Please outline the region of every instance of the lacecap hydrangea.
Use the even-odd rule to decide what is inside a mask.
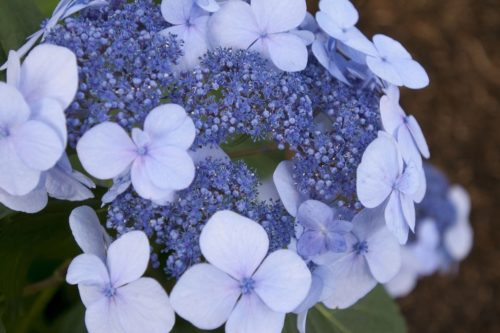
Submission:
[[[105,230],[91,207],[78,207],[70,217],[71,230],[84,253],[73,260],[66,280],[78,286],[86,309],[86,325],[90,332],[168,332],[174,327],[175,313],[200,329],[215,329],[225,324],[226,333],[280,333],[287,313],[298,313],[297,330],[305,333],[307,312],[320,302],[330,309],[349,308],[381,282],[396,296],[407,290],[395,284],[415,264],[408,254],[411,248],[426,258],[438,256],[441,266],[463,259],[471,245],[467,195],[463,190],[452,188],[423,160],[431,157],[423,132],[414,116],[406,115],[399,102],[399,88],[421,89],[430,82],[424,69],[399,42],[385,35],[375,35],[370,41],[356,26],[360,15],[349,0],[321,0],[315,16],[307,12],[306,0],[191,0],[79,1],[63,0],[38,32],[23,48],[9,57],[7,83],[0,85],[0,94],[15,101],[24,110],[23,117],[16,117],[9,106],[0,106],[0,150],[16,145],[19,153],[10,150],[0,176],[0,202],[10,208],[32,213],[44,209],[47,194],[62,200],[84,200],[92,195],[93,181],[72,169],[70,162],[76,159],[103,190],[102,205],[106,212]],[[241,157],[265,151],[287,159],[272,161],[278,166],[265,179]],[[170,298],[157,281],[143,277],[149,262],[174,284]],[[52,55],[65,58],[72,75],[52,75],[44,67]],[[21,134],[29,121],[43,129],[30,133],[47,146],[35,146]],[[31,77],[49,78],[54,88],[44,90],[36,80],[21,84]],[[51,113],[40,107],[59,100],[59,114]],[[27,54],[25,73],[18,60],[40,39],[42,43]],[[15,167],[28,169],[32,179],[20,180]],[[45,61],[33,62],[33,55],[43,49]],[[51,153],[46,157],[29,158],[37,150]],[[46,195],[35,207],[31,198]],[[66,86],[62,97],[56,92]]]

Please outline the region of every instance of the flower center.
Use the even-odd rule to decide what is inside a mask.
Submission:
[[[138,147],[137,151],[138,155],[143,156],[147,155],[148,153],[148,147],[146,146],[141,146],[143,147]]]
[[[103,293],[105,297],[110,298],[114,297],[116,294],[116,289],[110,284],[109,284],[103,289]]]
[[[356,243],[353,247],[354,252],[359,255],[360,255],[364,254],[368,252],[368,245],[366,241],[361,241],[357,243]]]
[[[245,294],[250,294],[254,289],[255,285],[255,281],[251,278],[245,278],[240,281],[240,286],[242,294],[247,295]]]
[[[3,126],[0,126],[0,139],[2,139],[7,138],[10,134],[10,132],[8,128]]]

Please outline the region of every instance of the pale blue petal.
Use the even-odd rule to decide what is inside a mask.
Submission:
[[[91,254],[97,256],[105,263],[106,259],[107,248],[111,244],[111,240],[104,228],[100,223],[96,212],[91,208],[87,206],[83,206],[74,209],[71,213],[69,220],[70,227],[74,238],[84,253]]]
[[[321,0],[319,6],[320,10],[326,14],[332,20],[339,26],[343,28],[348,28],[354,26],[358,21],[359,15],[356,9],[352,3],[348,0]]]
[[[430,81],[429,77],[424,68],[419,63],[414,60],[409,59],[411,60],[393,61],[392,63],[394,67],[398,72],[402,80],[403,85],[411,89],[419,89],[424,88],[428,86]]]
[[[297,28],[303,21],[306,15],[306,1],[302,0],[251,0],[251,6],[257,21],[262,32],[265,32],[269,34],[284,32]]]
[[[398,128],[396,135],[398,143],[402,156],[406,163],[415,163],[422,164],[422,159],[420,153],[410,132],[407,126],[404,124]]]
[[[406,59],[410,59],[412,58],[408,51],[403,47],[401,43],[388,36],[379,34],[373,36],[373,42],[375,45],[380,56],[387,58],[390,62],[395,61]]]
[[[196,0],[196,4],[204,10],[208,12],[217,12],[220,8],[220,6],[216,0]]]
[[[142,163],[152,184],[161,189],[180,190],[187,188],[192,182],[195,176],[195,166],[193,160],[187,151],[171,146],[162,146],[155,144],[157,145],[151,145],[147,156],[142,157]],[[132,181],[134,181],[133,177],[132,175]],[[138,164],[140,161],[136,161]]]
[[[66,154],[64,154],[60,161],[56,165],[56,166],[46,172],[45,187],[49,195],[54,198],[61,200],[76,201],[82,201],[95,197],[89,188],[95,188],[95,184],[88,178],[82,174],[72,169]],[[69,163],[66,166],[65,162]]]
[[[373,277],[380,283],[385,283],[391,280],[399,271],[401,267],[401,259],[400,246],[397,240],[391,232],[387,229],[385,225],[380,225],[379,229],[372,233],[367,239],[368,252],[364,254]]]
[[[210,18],[209,27],[210,35],[212,39],[212,43],[214,47],[232,47],[238,49],[246,49],[254,43],[260,36],[261,32],[259,28],[254,14],[250,5],[242,1],[229,1],[217,12]]]
[[[12,195],[1,189],[0,190],[0,203],[12,210],[31,214],[36,213],[44,209],[48,202],[48,197],[46,192],[43,186],[43,180],[41,184],[33,190],[27,194],[22,196],[16,196]]]
[[[21,66],[20,57],[16,51],[11,50],[9,53],[8,57],[7,66],[6,83],[11,86],[17,88],[20,80]]]
[[[191,25],[189,26],[184,24],[171,27],[162,31],[162,34],[171,34],[175,35],[184,42],[183,47],[184,54],[179,63],[179,70],[185,70],[190,69],[199,64],[201,58],[208,50],[208,35],[207,35],[209,16],[205,15],[192,20]]]
[[[0,106],[0,123],[2,127],[10,128],[20,124],[26,121],[30,116],[31,111],[28,105],[21,94],[16,88],[6,84],[0,81],[0,99],[2,102]]]
[[[389,195],[392,191],[393,187],[401,172],[401,167],[402,161],[396,143],[392,138],[385,136],[378,136],[366,149],[363,155],[362,160],[357,170],[357,194],[361,203],[366,207],[371,208],[379,206]]]
[[[414,231],[415,227],[416,214],[415,211],[415,205],[412,196],[404,194],[405,193],[399,193],[399,197],[401,202],[401,209],[402,207],[404,217],[411,231]]]
[[[420,126],[416,120],[413,116],[409,116],[407,119],[407,124],[408,128],[411,133],[416,145],[418,148],[420,152],[425,158],[429,158],[430,154],[428,146],[425,138],[421,128],[420,127]]]
[[[399,88],[395,86],[391,85],[387,94],[381,97],[380,102],[380,110],[382,123],[385,131],[396,137],[397,131],[403,123],[405,116],[403,109],[399,106]]]
[[[67,143],[67,136],[66,119],[64,111],[57,100],[50,98],[44,98],[31,105],[31,119],[34,120],[40,121],[51,127],[59,136],[60,139],[65,147]]]
[[[319,301],[322,293],[323,287],[323,282],[320,276],[313,271],[312,276],[311,287],[310,285],[309,291],[306,297],[302,302],[293,312],[299,314],[299,317],[302,313],[307,317],[307,311],[316,305]]]
[[[150,256],[150,248],[148,239],[143,231],[132,231],[125,234],[113,242],[108,248],[107,265],[109,272],[112,285],[116,288],[124,285],[138,279],[143,275],[147,268]]]
[[[306,68],[308,57],[307,47],[299,37],[291,33],[280,33],[269,35],[266,39],[262,39],[267,47],[270,57],[275,66],[284,71],[293,72],[304,70]]]
[[[399,73],[392,64],[386,61],[381,58],[377,57],[368,56],[366,60],[368,66],[373,73],[382,79],[394,85],[399,86],[403,86],[403,81]]]
[[[237,304],[228,321],[225,328],[225,333],[280,333],[283,329],[285,318],[285,313],[281,313],[273,311],[267,306],[262,301],[255,293],[252,293],[247,295],[243,295]]]
[[[326,230],[329,222],[334,220],[334,210],[329,206],[319,201],[315,200],[307,200],[302,203],[299,207],[297,214],[297,220],[307,229],[313,230],[317,231]]]
[[[297,251],[302,257],[309,258],[322,254],[327,251],[327,238],[325,234],[318,231],[306,231],[299,237],[297,244]]]
[[[171,302],[173,307],[177,314],[199,328],[208,330],[215,329],[225,323],[233,310],[236,303],[241,294],[241,290],[238,282],[225,273],[211,265],[207,264],[197,264],[188,269],[180,278],[171,293]]]
[[[11,195],[18,196],[25,196],[36,188],[40,181],[41,172],[30,168],[20,159],[15,150],[14,146],[9,139],[0,140],[0,155],[2,158],[2,163],[0,163],[0,189],[2,189]]]
[[[51,98],[56,100],[60,103],[63,111],[70,105],[74,98],[78,87],[78,74],[76,58],[73,52],[66,48],[49,44],[43,44],[34,48],[26,58],[21,68],[20,90],[30,105],[44,98]]]
[[[322,302],[328,307],[334,309],[339,308],[341,309],[348,308],[371,291],[377,284],[370,271],[364,257],[351,252],[352,253],[345,254],[342,258],[327,266],[321,266],[317,268],[317,272],[322,279],[324,284],[323,291],[321,297]]]
[[[126,191],[130,186],[132,184],[131,179],[130,173],[128,171],[113,180],[113,184],[109,190],[104,194],[102,198],[102,202],[103,206],[106,204],[113,202],[118,196]]]
[[[62,157],[65,147],[57,132],[43,122],[31,120],[14,129],[12,132],[11,140],[20,159],[29,167],[35,170],[44,171],[54,167],[58,160]]]
[[[194,0],[163,0],[161,4],[161,11],[163,16],[166,21],[172,24],[176,25],[185,24],[191,16],[192,8],[194,4]]]
[[[135,190],[142,198],[151,200],[159,205],[163,205],[168,202],[171,202],[173,199],[175,191],[172,189],[163,189],[158,187],[154,184],[150,178],[148,173],[141,159],[137,159],[133,164],[130,172],[131,178],[131,182]]]
[[[275,311],[284,313],[293,311],[305,298],[309,291],[311,283],[311,274],[305,262],[295,253],[289,250],[279,250],[272,253],[266,258],[253,277],[255,284],[255,291],[266,305],[270,308]]]
[[[294,217],[297,215],[297,212],[300,205],[305,199],[298,191],[296,187],[296,183],[293,178],[293,174],[292,165],[290,161],[284,161],[279,164],[274,173],[273,176],[274,183],[280,196],[280,198],[284,206],[290,215]]]
[[[104,317],[105,313],[101,314],[103,320],[111,320],[114,318],[119,318],[115,325],[121,328],[118,332],[129,333],[141,332],[156,333],[163,333],[171,331],[175,322],[175,315],[166,292],[158,282],[150,278],[141,278],[116,290],[116,294],[113,299],[112,306],[116,312],[116,317],[112,315],[107,318]]]
[[[200,234],[200,244],[201,252],[208,261],[215,266],[238,280],[251,277],[267,254],[269,247],[269,239],[267,234],[263,228],[257,223],[245,217],[230,211],[219,211],[210,218]]]
[[[92,254],[82,254],[73,259],[68,269],[66,280],[68,283],[73,285],[80,284],[91,286],[99,286],[104,287],[108,285],[110,281],[107,268],[100,258]]]
[[[385,216],[386,224],[389,229],[397,238],[401,245],[407,242],[409,230],[409,227],[405,219],[401,205],[398,192],[391,193],[391,195],[387,203],[385,210]]]
[[[105,122],[87,131],[78,142],[77,147],[78,156],[84,168],[93,176],[100,179],[111,179],[116,177],[125,171],[131,164],[137,156],[136,147],[124,129],[115,123]]]
[[[196,129],[193,122],[182,107],[176,104],[164,104],[152,110],[145,119],[144,130],[151,138],[154,144],[173,146],[187,150],[192,146],[196,133]]]

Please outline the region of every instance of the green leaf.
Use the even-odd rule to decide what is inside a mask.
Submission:
[[[378,286],[364,298],[348,309],[340,310],[332,310],[328,309],[322,305],[318,305],[309,312],[307,320],[307,333],[364,333],[368,332],[373,333],[402,333],[406,332],[406,325],[397,305],[382,286]],[[283,333],[297,333],[296,324],[296,316],[288,316],[286,324]]]
[[[2,46],[5,55],[12,49],[18,49],[24,42],[26,38],[38,30],[43,18],[43,16],[38,7],[32,0],[0,0],[0,26],[0,45]]]

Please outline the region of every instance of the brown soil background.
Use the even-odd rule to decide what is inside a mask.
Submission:
[[[466,187],[472,197],[473,208],[471,218],[475,233],[475,243],[471,254],[463,263],[455,276],[434,276],[421,280],[411,295],[399,301],[411,332],[500,332],[500,181],[500,0],[353,0],[359,11],[362,30],[369,36],[378,33],[384,33],[400,40],[427,70],[431,78],[431,85],[426,89],[417,91],[405,90],[402,103],[407,112],[416,116],[424,130],[431,149],[431,162],[447,173],[451,180]]]

